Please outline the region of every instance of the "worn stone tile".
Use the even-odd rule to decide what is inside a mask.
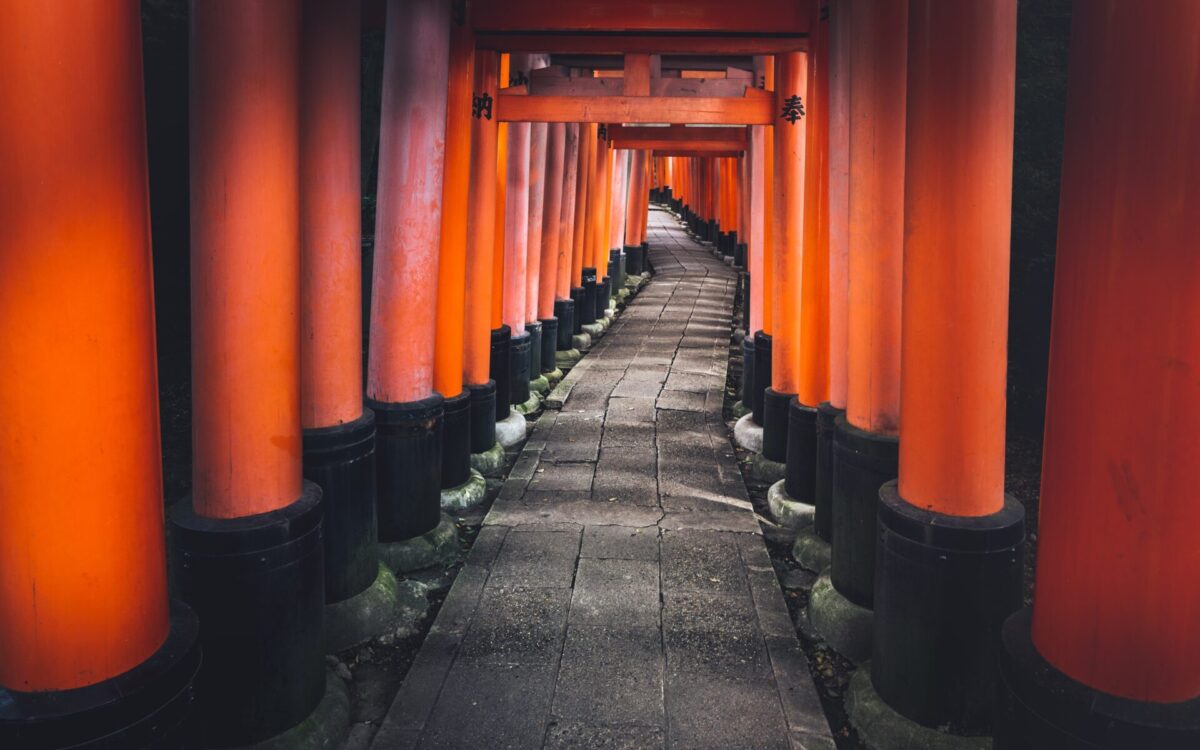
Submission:
[[[663,597],[663,635],[670,669],[686,671],[713,670],[750,677],[768,675],[770,670],[753,603],[748,594],[706,594],[691,592],[678,593],[667,590]]]
[[[657,409],[693,411],[702,411],[705,406],[705,394],[668,389],[661,392],[656,402]]]
[[[655,401],[651,398],[627,397],[615,397],[610,399],[605,415],[605,429],[606,433],[617,425],[643,424],[654,423],[655,419]]]
[[[559,659],[571,593],[569,589],[486,587],[480,601],[477,613],[460,648],[460,656],[491,664],[553,664]]]
[[[589,526],[584,529],[580,558],[647,560],[659,560],[658,527],[596,526]]]
[[[472,659],[459,659],[448,675],[436,708],[420,741],[420,747],[432,750],[460,750],[464,748],[490,748],[520,750],[541,746],[546,730],[555,677],[555,665],[491,664]]]
[[[660,631],[655,627],[580,626],[573,623],[569,629],[562,657],[552,712],[556,718],[603,724],[620,724],[624,723],[657,725],[663,722],[663,663]]]
[[[655,446],[656,438],[656,431],[653,423],[624,424],[620,423],[606,424],[601,444],[602,450],[608,448],[632,448],[653,451]]]
[[[785,637],[767,637],[766,643],[783,709],[789,728],[795,732],[828,736],[830,728],[810,671],[807,659],[802,650],[793,631]]]
[[[431,633],[462,634],[466,632],[475,613],[489,575],[487,568],[467,564],[459,571],[446,597],[430,630]]]
[[[590,490],[594,473],[594,464],[590,463],[555,464],[552,469],[548,468],[544,471],[536,472],[528,486],[528,490],[540,491],[571,490]]]
[[[403,738],[410,737],[423,729],[433,710],[441,689],[454,661],[460,642],[460,635],[431,632],[425,639],[408,672],[375,738],[376,743],[387,742],[392,736],[397,747]],[[378,747],[390,747],[392,744],[377,744]]]
[[[569,617],[571,625],[595,625],[613,628],[629,626],[658,627],[660,608],[659,585],[659,565],[652,560],[599,559],[585,558],[579,561]]]
[[[484,522],[486,526],[491,524],[513,526],[522,524],[555,523],[565,522],[586,525],[648,526],[656,524],[662,517],[662,511],[656,506],[641,506],[628,503],[593,500],[572,500],[558,503],[532,504],[509,504],[498,511],[494,505]]]
[[[672,531],[663,533],[660,545],[660,553],[662,561],[662,584],[665,592],[697,592],[748,595],[749,591],[735,537],[727,533],[702,531]]]
[[[580,540],[580,529],[571,531],[529,530],[511,530],[506,537],[500,551],[493,562],[489,585],[499,586],[550,587],[570,587],[573,581]]]
[[[549,438],[547,445],[541,454],[543,463],[550,461],[557,463],[570,462],[595,461],[598,455],[604,424],[603,412],[590,411],[576,412],[564,412],[559,414],[555,427]]]
[[[581,750],[585,748],[589,750],[662,750],[665,746],[664,730],[659,726],[607,725],[564,721],[552,723],[548,731],[545,746],[545,750]]]
[[[772,685],[768,681],[742,678],[718,672],[682,673],[672,670],[668,674],[666,688],[669,728],[669,747],[692,750],[789,750],[789,741],[785,721]]]

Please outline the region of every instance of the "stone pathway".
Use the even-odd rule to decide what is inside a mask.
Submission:
[[[652,210],[649,241],[655,276],[555,392],[562,409],[544,414],[527,442],[371,747],[378,748],[781,748],[832,749],[833,742],[738,469],[721,415],[736,273],[689,237],[668,213]]]

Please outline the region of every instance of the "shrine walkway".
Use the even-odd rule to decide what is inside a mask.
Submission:
[[[557,390],[562,409],[545,413],[523,449],[372,746],[376,748],[823,748],[834,746],[722,421],[722,406],[736,273],[689,237],[668,213],[651,210],[649,240],[654,277]]]

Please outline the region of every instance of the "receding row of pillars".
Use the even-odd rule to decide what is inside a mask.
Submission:
[[[1200,420],[1200,381],[1193,374],[1200,314],[1191,292],[1200,277],[1195,254],[1199,139],[1193,80],[1200,68],[1186,35],[1200,23],[1195,4],[1169,1],[1145,12],[1125,5],[1076,4],[1073,24],[1033,607],[1024,609],[1025,510],[1005,492],[1005,418],[1015,90],[1016,2],[836,1],[816,3],[808,53],[755,59],[757,83],[775,93],[777,120],[752,129],[738,165],[736,232],[745,245],[746,299],[741,434],[756,451],[751,470],[779,478],[768,499],[777,521],[797,527],[796,558],[820,576],[808,612],[814,630],[861,666],[850,716],[870,747],[899,747],[896,737],[994,737],[996,748],[1192,747],[1200,740],[1200,667],[1187,641],[1198,620],[1196,514],[1184,483]],[[704,240],[718,219],[721,158],[655,158],[655,196],[676,208]],[[1126,92],[1119,115],[1104,115],[1116,88]],[[902,732],[880,732],[878,707]]]
[[[135,0],[67,4],[11,3],[0,10],[0,67],[11,82],[0,94],[0,209],[7,229],[0,253],[0,343],[10,364],[0,379],[0,745],[32,748],[89,745],[101,738],[128,747],[232,746],[263,741],[296,726],[326,701],[325,654],[372,636],[370,613],[387,606],[395,570],[427,563],[458,541],[445,509],[483,498],[483,471],[503,468],[503,446],[523,436],[525,411],[572,365],[644,273],[649,154],[613,148],[597,123],[499,123],[493,105],[500,85],[548,64],[548,57],[476,50],[472,33],[447,0],[392,0],[387,6],[376,224],[370,278],[369,343],[364,369],[360,158],[360,3],[330,0],[277,3],[208,0],[190,6],[190,152],[193,492],[164,518],[139,5]]]

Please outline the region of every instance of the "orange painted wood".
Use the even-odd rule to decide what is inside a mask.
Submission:
[[[1169,0],[1152,5],[1080,3],[1073,10],[1045,432],[1032,641],[1042,656],[1073,679],[1111,695],[1161,704],[1200,697],[1200,649],[1196,648],[1196,625],[1200,618],[1200,507],[1195,498],[1195,470],[1200,419],[1200,381],[1197,376],[1197,345],[1200,340],[1200,255],[1197,251],[1197,207],[1200,203],[1200,64],[1196,44],[1200,5],[1188,0]],[[1113,116],[1113,91],[1121,91],[1120,116]]]
[[[450,9],[440,0],[390,3],[385,41],[378,191],[367,395],[379,402],[404,403],[429,397],[434,390],[436,313],[438,291],[439,243],[442,227],[450,41]],[[349,121],[357,137],[359,126],[357,82]],[[356,82],[360,57],[356,53],[351,60]],[[356,402],[362,402],[357,381],[353,385]],[[359,31],[356,24],[351,28],[357,46]],[[361,340],[361,330],[353,329],[354,340]],[[356,158],[354,184],[356,197],[358,183]],[[362,210],[355,198],[354,216]],[[353,251],[356,258],[360,255],[356,241]]]
[[[524,333],[525,313],[526,276],[528,253],[529,227],[529,186],[531,125],[527,123],[509,123],[508,128],[507,168],[506,177],[507,181],[503,232],[504,242],[503,264],[504,268],[503,281],[504,290],[502,323],[508,325],[513,335]]]
[[[650,55],[646,53],[629,53],[624,56],[623,95],[628,96],[649,96],[651,80],[650,61]]]
[[[467,240],[471,139],[471,111],[474,74],[474,50],[469,27],[451,23],[442,200],[441,208],[434,374],[434,389],[448,399],[459,394],[463,388]]]
[[[506,93],[498,95],[496,105],[497,116],[501,121],[660,123],[749,125],[770,123],[773,113],[773,100],[755,95],[752,88],[745,98],[661,96],[637,97],[614,96],[598,97],[521,95]]]
[[[829,403],[836,408],[845,410],[847,390],[849,259],[850,76],[849,71],[850,19],[849,4],[843,0],[830,3],[829,108],[828,210],[830,319],[829,326],[830,350],[829,359]]]
[[[169,629],[165,556],[140,11],[135,0],[84,0],[72,3],[0,3],[0,165],[0,349],[7,363],[0,373],[0,686],[19,691],[67,690],[109,679],[142,663],[162,645]]]
[[[747,153],[749,179],[748,192],[749,220],[747,226],[747,265],[750,276],[750,336],[760,330],[769,332],[766,322],[768,307],[766,303],[766,272],[764,264],[765,252],[764,222],[765,218],[765,160],[766,128],[762,126],[749,128],[749,141]]]
[[[582,127],[579,123],[565,124],[565,138],[563,184],[558,252],[558,261],[556,295],[557,299],[569,299],[573,282],[575,235],[574,227],[575,223],[580,155],[580,138]]]
[[[625,146],[625,141],[635,142],[652,141],[672,145],[677,145],[712,141],[734,143],[744,146],[748,140],[746,127],[690,127],[683,125],[674,125],[667,127],[639,126],[616,124],[609,126],[609,138],[613,143],[615,148],[638,148],[642,146]]]
[[[537,314],[540,319],[548,319],[554,316],[554,302],[558,285],[560,253],[559,246],[561,234],[566,135],[567,125],[560,123],[548,124],[547,165],[546,170],[544,208],[542,224],[543,232],[541,264],[541,282],[537,299]]]
[[[468,206],[465,326],[464,343],[464,380],[469,385],[483,385],[489,381],[490,343],[492,324],[492,304],[495,263],[497,152],[498,124],[495,118],[471,117],[470,195]],[[498,88],[499,60],[495,53],[480,50],[475,56],[474,92],[476,96],[495,96]]]
[[[764,35],[805,34],[809,29],[809,20],[802,3],[791,0],[759,0],[753,3],[732,4],[726,0],[581,0],[560,4],[546,3],[539,0],[476,0],[472,5],[472,24],[477,32],[579,31],[632,31],[655,32],[674,31],[758,34]]]
[[[352,421],[362,414],[361,188],[360,163],[360,4],[358,0],[342,3],[329,0],[305,0],[302,37],[301,108],[301,416],[304,428],[324,427]],[[421,355],[429,362],[417,378],[428,395],[432,379],[433,295],[436,291],[432,271],[423,270],[423,282],[413,309],[420,308],[409,328],[421,339]],[[436,251],[428,249],[426,253],[436,268]],[[433,198],[440,199],[440,167],[437,193]],[[439,95],[444,103],[444,80]]]
[[[548,124],[536,123],[531,126],[530,167],[528,209],[528,233],[525,308],[525,319],[527,323],[536,323],[538,319],[538,309],[542,256],[545,247],[544,226],[548,148]],[[531,373],[535,380],[538,373]]]
[[[851,2],[851,34],[850,233],[849,278],[847,420],[860,429],[887,435],[898,435],[899,427],[902,266],[904,231],[904,117],[908,0],[890,0],[877,3]]]
[[[801,293],[800,374],[798,397],[802,404],[814,407],[827,400],[829,395],[829,303],[828,184],[828,21],[819,19],[819,3],[813,2],[814,28],[808,56],[808,92],[805,118],[809,133],[806,145],[806,168],[804,178],[803,268]]]
[[[580,287],[582,282],[582,269],[586,264],[586,251],[589,233],[589,215],[594,165],[597,125],[585,123],[580,128],[578,155],[577,186],[575,196],[571,271],[570,280],[570,287]]]
[[[774,156],[773,129],[763,129],[763,141],[762,146],[764,163],[762,192],[763,196],[762,244],[763,250],[763,331],[768,334],[773,334],[775,317],[774,286],[772,279],[774,273],[773,212]],[[760,82],[760,89],[770,92],[775,90],[775,69],[774,56],[755,58],[755,74]]]
[[[196,5],[191,12],[191,242],[193,409],[193,503],[199,516],[232,519],[272,511],[295,502],[301,495],[301,462],[299,348],[300,337],[299,134],[299,4],[246,3],[233,0],[214,0]]]
[[[504,278],[507,270],[504,259],[507,194],[508,144],[509,123],[499,123],[497,130],[496,170],[495,175],[496,182],[494,212],[493,255],[490,324],[493,330],[498,329],[504,324],[503,313],[505,290]],[[510,54],[500,54],[499,59],[498,81],[508,83],[510,74]]]
[[[625,246],[635,246],[640,244],[642,240],[639,236],[641,221],[640,212],[642,208],[642,195],[648,191],[646,170],[648,155],[647,151],[633,151],[630,156],[631,160],[630,166],[624,237],[623,241]]]
[[[623,34],[486,32],[477,35],[479,48],[515,52],[523,51],[534,52],[591,54],[613,54],[636,53],[656,54],[769,55],[790,51],[805,51],[808,45],[807,37],[797,34],[786,34],[774,36],[723,36],[703,34],[663,35],[650,32],[634,34]]]
[[[800,117],[793,123],[782,116],[793,96],[808,101],[808,76],[809,56],[802,53],[787,53],[775,57],[776,118],[773,129],[774,173],[772,197],[772,237],[774,244],[772,283],[773,314],[771,387],[779,393],[797,393],[801,384],[801,337],[805,208],[805,176],[808,117]]]
[[[1005,421],[1016,34],[1016,1],[952,5],[910,0],[905,189],[905,229],[899,493],[908,503],[948,515],[979,516],[1000,511],[1004,501]]]

